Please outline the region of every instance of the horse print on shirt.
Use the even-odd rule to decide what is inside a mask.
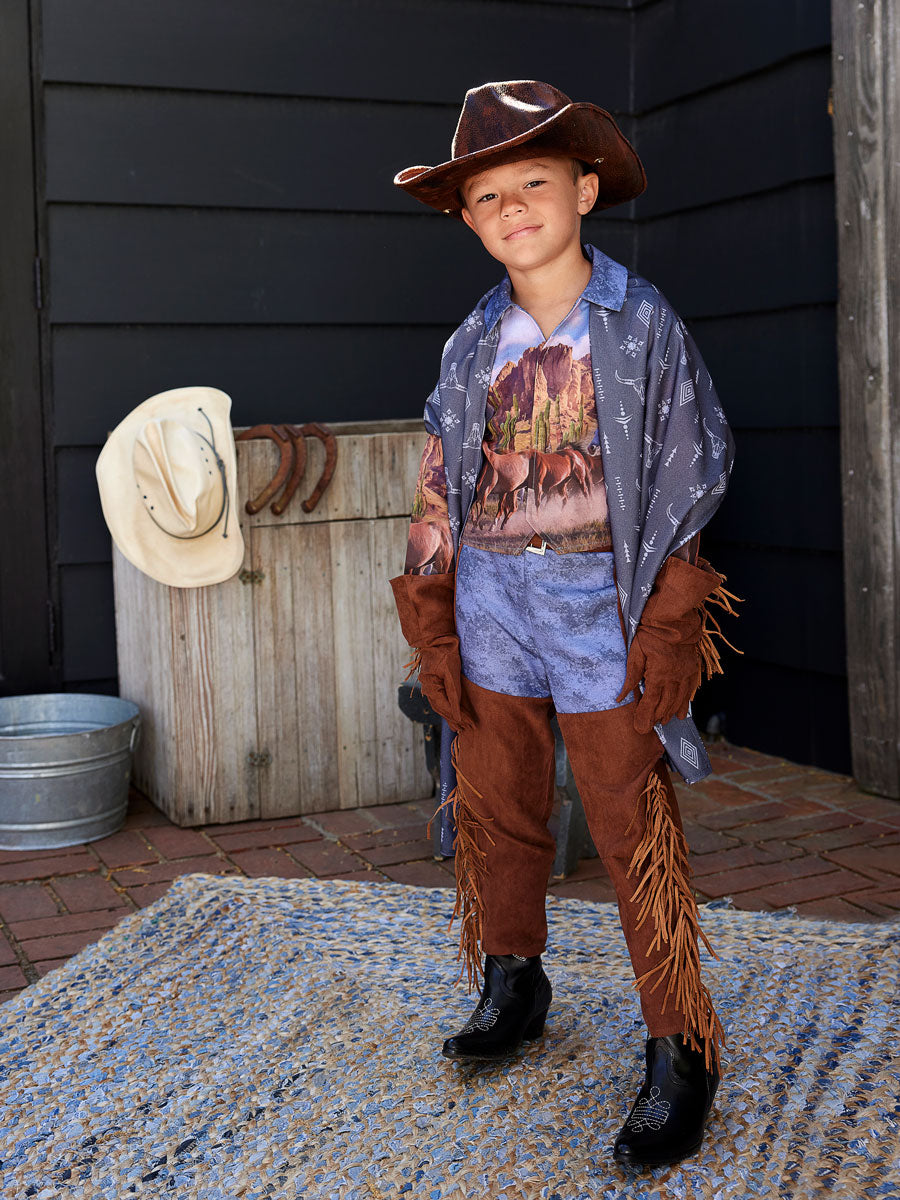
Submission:
[[[449,572],[453,559],[453,545],[447,519],[447,508],[445,488],[442,443],[440,437],[429,434],[420,464],[412,510],[404,574],[436,574]]]
[[[611,549],[607,502],[599,444],[587,325],[588,304],[579,302],[546,341],[532,316],[514,305],[506,312],[487,398],[483,464],[462,542],[477,548],[512,554],[520,552],[536,532],[555,550],[560,553]]]

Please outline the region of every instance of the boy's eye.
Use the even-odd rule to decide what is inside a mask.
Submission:
[[[535,179],[527,182],[522,187],[529,188],[542,185],[546,181],[542,179]],[[477,203],[496,198],[496,193],[486,193],[478,197]]]

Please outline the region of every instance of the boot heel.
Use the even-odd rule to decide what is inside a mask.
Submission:
[[[522,1036],[524,1040],[533,1040],[538,1038],[543,1034],[548,1010],[544,1010],[543,1012],[534,1017],[525,1030]]]

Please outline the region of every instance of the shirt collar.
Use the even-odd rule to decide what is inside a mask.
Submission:
[[[581,297],[590,302],[615,311],[621,310],[625,298],[628,272],[626,267],[612,259],[596,247],[586,243],[583,248],[593,264],[591,275]],[[485,331],[490,331],[511,305],[511,281],[507,273],[490,295],[485,308]]]

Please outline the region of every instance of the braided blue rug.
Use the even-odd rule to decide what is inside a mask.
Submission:
[[[701,924],[720,958],[701,949],[704,976],[725,1029],[723,1076],[700,1154],[675,1166],[640,1171],[617,1166],[610,1148],[643,1079],[644,1028],[616,906],[549,897],[550,946],[544,960],[556,993],[544,1038],[504,1065],[450,1063],[439,1055],[441,1040],[467,1019],[475,1001],[454,980],[456,929],[448,935],[451,891],[351,882],[193,875],[177,878],[168,892],[0,1008],[0,1174],[4,1199],[121,1200],[134,1196],[203,1200],[447,1198],[543,1200],[664,1196],[737,1200],[753,1197],[900,1197],[900,1007],[900,925],[835,923],[736,910],[726,901],[700,906]]]

